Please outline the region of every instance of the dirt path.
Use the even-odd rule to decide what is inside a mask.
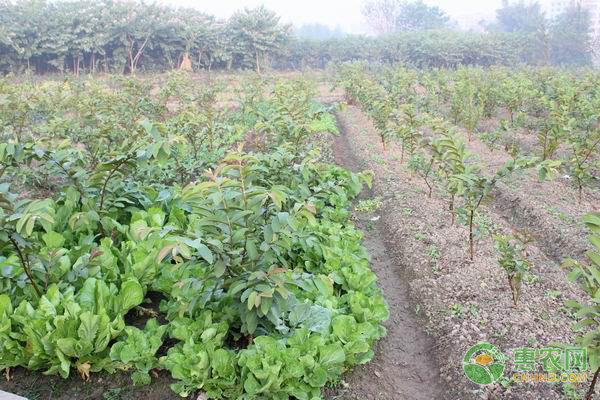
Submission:
[[[409,298],[407,269],[398,260],[393,258],[384,239],[388,234],[380,221],[382,216],[375,213],[355,213],[356,224],[365,234],[364,243],[372,257],[372,267],[378,277],[378,284],[382,288],[390,309],[390,318],[385,325],[389,334],[377,344],[373,361],[365,366],[356,368],[349,378],[349,386],[328,397],[332,399],[399,400],[444,399],[437,366],[431,353],[434,346],[433,339],[422,330],[424,323],[415,315],[415,308]],[[336,163],[355,172],[362,170],[361,165],[354,156],[349,144],[347,135],[343,133],[334,140],[333,151]],[[371,198],[375,195],[371,189],[362,193],[361,198]]]

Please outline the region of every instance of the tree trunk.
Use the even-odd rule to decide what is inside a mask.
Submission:
[[[508,281],[510,289],[511,289],[514,307],[515,306],[516,308],[518,304],[517,293],[516,285],[512,276],[508,276]]]
[[[585,399],[587,400],[591,400],[593,397],[598,376],[600,372],[600,368],[598,368],[595,372],[589,389],[586,395]]]
[[[109,66],[107,57],[106,52],[105,50],[104,55],[104,61],[105,73],[108,74],[109,72]]]
[[[427,179],[424,179],[425,182],[428,187],[429,191],[428,194],[428,198],[431,199],[432,193],[432,187],[429,183]]]
[[[132,41],[130,41],[130,45],[128,50],[129,68],[129,72],[130,74],[134,74],[134,55],[133,57],[134,42]]]
[[[260,66],[259,58],[259,54],[258,50],[255,50],[256,63],[257,73],[259,74],[261,73]]]
[[[202,57],[206,48],[206,46],[203,46],[198,52],[198,65],[197,69],[200,70],[202,67]],[[211,57],[206,57],[209,58]]]
[[[473,231],[473,227],[474,211],[470,211],[469,222],[469,233],[470,253],[470,260],[473,261],[474,259],[474,252]]]
[[[452,194],[449,206],[449,210],[451,213],[451,224],[453,227],[455,220],[454,203],[454,194]]]
[[[404,162],[404,140],[401,145],[401,164],[405,163]]]

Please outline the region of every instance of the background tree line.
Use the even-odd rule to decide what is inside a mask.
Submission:
[[[428,6],[421,1],[381,0],[368,0],[362,9],[367,21],[379,35],[374,37],[342,35],[339,31],[327,31],[320,27],[305,27],[297,32],[299,36],[310,36],[318,39],[299,39],[293,32],[291,26],[282,24],[276,14],[262,7],[240,10],[224,21],[194,9],[177,8],[134,0],[0,0],[0,73],[30,71],[36,73],[68,72],[78,74],[82,72],[133,73],[139,70],[158,71],[178,68],[185,58],[194,69],[255,69],[260,72],[265,66],[285,69],[306,67],[323,68],[330,62],[365,60],[371,62],[393,63],[401,62],[419,67],[452,67],[458,65],[484,65],[526,63],[538,65],[572,63],[587,64],[591,62],[593,43],[590,33],[590,19],[587,10],[573,6],[554,21],[548,21],[537,4],[506,2],[497,12],[496,21],[486,25],[487,33],[455,32],[447,15],[440,8]]]
[[[533,54],[539,64],[578,64],[582,65],[590,64],[597,47],[596,42],[592,28],[590,11],[581,0],[572,1],[568,7],[563,12],[553,19],[547,18],[538,2],[526,2],[522,0],[511,2],[504,0],[501,8],[496,11],[496,21],[484,25],[488,32],[500,32],[519,33],[527,35],[532,44],[532,49],[536,49]]]
[[[594,53],[600,53],[600,40],[594,38],[589,10],[582,0],[573,0],[563,12],[551,20],[546,16],[539,2],[520,0],[503,0],[502,5],[496,12],[496,19],[491,22],[481,22],[482,27],[489,33],[502,34],[511,34],[520,37],[515,49],[517,53],[521,52],[524,62],[544,65],[553,64],[573,64],[586,65],[591,63]],[[440,8],[426,5],[422,0],[366,0],[362,12],[371,28],[379,34],[385,35],[451,27],[450,19]],[[491,41],[497,40],[490,36]]]
[[[325,68],[327,64],[351,61],[367,61],[371,63],[384,63],[389,64],[400,63],[420,68],[451,68],[461,65],[478,65],[482,66],[499,65],[514,65],[520,63],[536,64],[537,60],[530,58],[533,51],[532,43],[528,35],[508,33],[479,33],[442,30],[403,32],[374,37],[362,36],[349,36],[324,40],[290,40],[286,56],[275,59],[273,67],[294,69],[307,68]]]
[[[149,4],[135,0],[73,0],[53,2],[42,0],[0,0],[0,70],[7,71],[31,70],[38,73],[71,71],[78,74],[82,71],[91,72],[134,72],[142,67],[146,70],[156,70],[177,68],[186,54],[194,68],[254,68],[260,71],[262,65],[272,56],[282,51],[290,35],[291,26],[280,24],[278,15],[262,7],[238,11],[224,22],[194,9],[175,8],[156,4]]]

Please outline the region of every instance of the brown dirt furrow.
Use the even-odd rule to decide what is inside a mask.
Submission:
[[[351,382],[348,387],[328,396],[331,399],[426,400],[443,398],[443,391],[439,384],[438,370],[432,355],[433,343],[432,338],[427,336],[422,329],[423,321],[417,317],[408,295],[408,278],[405,274],[408,270],[395,259],[389,256],[394,253],[388,248],[384,238],[386,233],[383,226],[379,223],[381,216],[365,215],[365,213],[354,213],[356,224],[365,234],[364,244],[371,254],[371,265],[378,278],[378,285],[382,288],[390,309],[390,318],[385,324],[388,334],[374,347],[375,357],[369,364],[356,368],[347,379]],[[358,173],[361,169],[360,164],[354,156],[345,135],[340,135],[333,141],[333,153],[336,164]],[[361,194],[361,198],[373,198],[373,190],[367,190]]]
[[[361,166],[374,172],[374,186],[371,194],[382,199],[377,228],[383,238],[387,255],[392,262],[390,270],[408,286],[408,298],[402,296],[398,302],[410,306],[410,312],[420,316],[415,329],[435,336],[435,344],[430,351],[418,352],[410,357],[432,358],[425,365],[438,365],[440,378],[437,384],[444,391],[432,399],[562,399],[566,389],[560,385],[528,385],[511,383],[509,379],[515,369],[509,360],[502,380],[486,387],[477,386],[466,379],[462,369],[462,358],[470,346],[483,341],[496,345],[510,361],[514,356],[514,349],[526,347],[543,348],[554,342],[571,343],[573,318],[563,306],[565,299],[578,298],[579,292],[566,281],[565,273],[543,249],[544,245],[537,241],[528,247],[529,275],[524,281],[519,306],[514,308],[504,272],[497,264],[497,257],[493,242],[489,236],[480,235],[477,240],[475,261],[468,261],[468,230],[460,221],[451,225],[445,195],[436,188],[431,199],[427,198],[427,187],[421,180],[411,176],[407,167],[399,162],[399,148],[392,143],[383,151],[376,131],[371,122],[357,107],[350,106],[337,114],[342,140],[349,150],[338,150],[343,146],[336,142],[336,157],[342,165],[355,164],[352,154]],[[481,212],[484,223],[499,232],[510,233],[515,226],[493,207],[484,205]],[[384,368],[394,368],[385,361],[396,351],[386,342],[397,339],[384,339],[378,351],[387,353],[366,368],[379,371]],[[379,277],[387,299],[392,305],[401,294],[385,287],[395,277],[384,274]],[[351,380],[350,387],[368,385],[365,379]],[[512,183],[517,191],[521,183],[517,175]],[[396,398],[392,397],[364,396],[360,399]],[[398,318],[391,323],[407,324]],[[416,325],[407,323],[409,332]],[[387,386],[378,384],[382,391]]]
[[[588,187],[584,192],[582,203],[578,204],[576,190],[564,176],[559,176],[552,180],[540,181],[535,170],[529,170],[516,175],[506,183],[500,182],[497,186],[490,207],[516,229],[526,229],[534,235],[538,246],[546,255],[557,263],[561,263],[566,258],[574,257],[581,259],[588,246],[586,238],[588,232],[579,222],[584,215],[596,209],[600,203],[600,193]],[[467,144],[468,149],[480,159],[486,173],[492,174],[511,158],[503,149],[489,150],[477,137]]]

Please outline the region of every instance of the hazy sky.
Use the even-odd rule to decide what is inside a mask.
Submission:
[[[278,13],[282,18],[282,22],[289,22],[299,25],[317,22],[328,25],[332,28],[339,24],[345,31],[356,33],[364,33],[367,29],[360,11],[364,0],[162,0],[162,2],[175,5],[191,6],[207,13],[225,18],[237,10],[246,7],[255,7],[263,4],[268,8]],[[438,6],[448,13],[450,17],[461,22],[467,19],[478,20],[479,16],[492,18],[496,9],[501,5],[501,0],[424,0],[426,4]]]

